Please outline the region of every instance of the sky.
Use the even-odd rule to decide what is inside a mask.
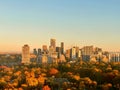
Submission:
[[[24,44],[28,44],[31,48],[31,50],[34,48],[41,48],[43,44],[44,45],[48,45],[49,46],[51,38],[55,38],[58,46],[60,45],[60,42],[64,42],[65,44],[66,49],[71,47],[74,46],[78,46],[81,48],[84,46],[93,45],[97,47],[103,48],[103,50],[112,51],[120,51],[120,40],[119,42],[120,36],[120,0],[0,0],[0,52],[21,52],[21,49]]]

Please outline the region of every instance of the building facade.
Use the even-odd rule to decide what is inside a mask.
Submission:
[[[30,47],[28,45],[24,45],[22,48],[22,62],[20,63],[29,64],[30,62]]]
[[[110,52],[109,55],[109,62],[120,62],[120,52]]]
[[[85,61],[89,61],[92,54],[93,55],[94,54],[94,50],[93,46],[85,46],[81,49],[82,55],[82,59]]]
[[[64,54],[64,42],[61,42],[61,54]]]
[[[76,47],[72,47],[70,51],[70,56],[72,59],[76,59]]]
[[[50,39],[50,47],[54,49],[55,52],[56,46],[56,39]]]

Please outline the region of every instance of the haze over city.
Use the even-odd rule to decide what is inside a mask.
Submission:
[[[57,45],[59,45],[61,41],[65,43],[65,47],[68,48],[72,46],[76,46],[82,47],[86,45],[92,45],[100,47],[104,50],[111,51],[120,51],[120,40],[119,42],[120,34],[119,36],[120,30],[120,11],[119,13],[120,7],[120,0],[89,0],[67,0],[63,1],[59,0],[35,0],[37,1],[29,0],[18,0],[20,1],[12,0],[4,0],[0,1],[0,52],[21,52],[21,47],[25,44],[29,44],[31,48],[31,50],[34,48],[38,48],[45,44],[49,46],[49,39],[51,38],[55,38],[56,40]]]

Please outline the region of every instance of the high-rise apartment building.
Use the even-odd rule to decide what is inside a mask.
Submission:
[[[81,49],[82,51],[82,55],[92,55],[94,51],[94,50],[93,46],[85,46]]]
[[[30,62],[30,47],[28,45],[24,45],[22,48],[22,63],[29,64]]]
[[[82,54],[82,59],[84,60],[88,60],[86,61],[90,60],[90,56],[94,53],[94,49],[93,46],[84,46],[81,50]]]

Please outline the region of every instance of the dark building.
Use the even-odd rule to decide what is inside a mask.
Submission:
[[[33,54],[37,55],[37,50],[35,49],[37,48],[33,49]]]
[[[64,42],[61,42],[61,54],[64,54]]]
[[[56,47],[56,51],[58,54],[58,58],[60,58],[61,50],[61,48],[60,47]]]
[[[41,49],[39,47],[38,51],[38,55],[41,55]]]

